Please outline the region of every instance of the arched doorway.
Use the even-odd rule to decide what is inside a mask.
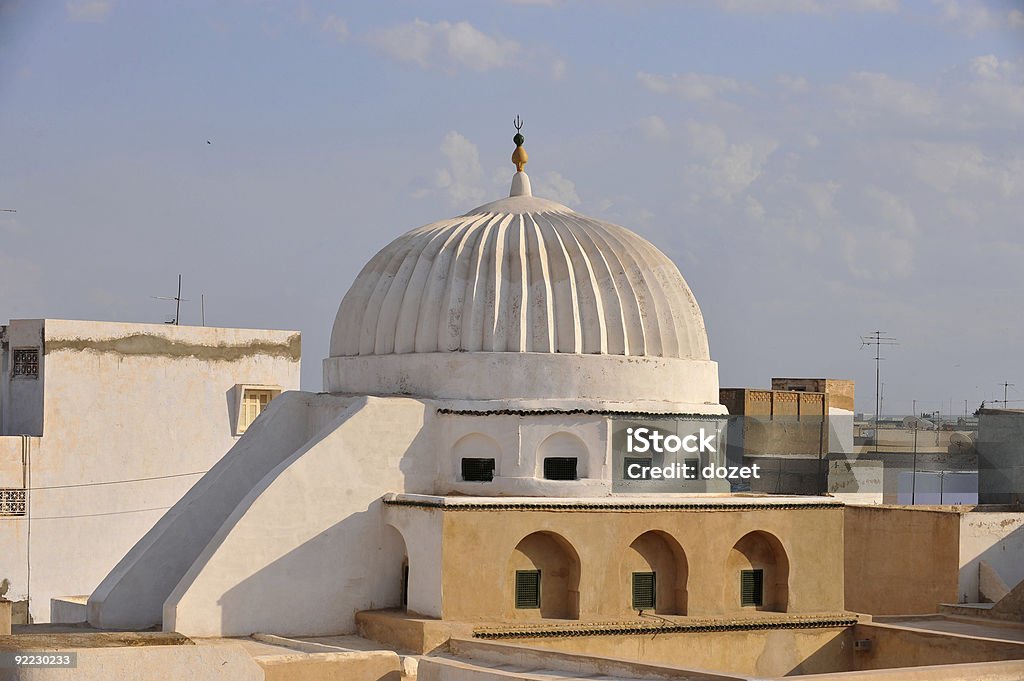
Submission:
[[[788,597],[789,564],[785,549],[779,539],[768,532],[754,531],[743,536],[730,550],[726,568],[727,572],[725,597],[727,609],[750,609],[781,612],[787,612]]]
[[[653,530],[642,534],[633,541],[627,549],[622,561],[621,580],[623,597],[626,608],[632,611],[644,610],[664,615],[685,615],[687,607],[687,592],[688,564],[684,551],[675,538],[663,531]]]
[[[509,559],[507,569],[509,589],[507,598],[508,610],[513,618],[526,619],[534,618],[579,619],[579,591],[580,565],[577,552],[565,538],[555,533],[543,531],[533,533],[523,538],[517,545]]]

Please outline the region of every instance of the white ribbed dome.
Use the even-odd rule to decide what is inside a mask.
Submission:
[[[341,304],[333,329],[330,353],[333,357],[449,352],[573,353],[709,360],[708,342],[701,312],[692,293],[673,262],[646,240],[622,227],[583,216],[558,203],[529,196],[516,196],[484,205],[463,216],[430,224],[406,233],[381,250],[361,271]]]

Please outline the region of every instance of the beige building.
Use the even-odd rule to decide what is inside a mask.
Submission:
[[[234,444],[267,401],[281,392],[299,388],[300,338],[298,332],[43,319],[14,320],[0,328],[0,578],[11,581],[7,597],[15,602],[15,621],[49,622],[52,599],[88,595],[135,542]]]

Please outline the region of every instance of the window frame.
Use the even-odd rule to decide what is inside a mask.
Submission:
[[[282,387],[278,385],[256,384],[235,384],[233,424],[233,435],[237,437],[243,435],[255,419],[251,421],[245,422],[244,406],[245,402],[245,395],[247,391],[251,391],[270,392],[270,397],[267,403],[268,404],[278,397],[283,391]],[[265,407],[260,410],[260,414],[266,408]]]
[[[42,352],[38,346],[20,346],[11,348],[11,362],[10,375],[12,379],[23,380],[37,380],[40,378],[41,360]],[[19,373],[18,370],[19,363],[17,358],[19,353],[34,353],[35,357],[33,364],[35,369],[34,373]]]
[[[514,578],[514,597],[515,609],[520,610],[533,610],[540,609],[542,596],[542,577],[540,568],[531,570],[516,570]],[[526,603],[520,599],[522,589],[520,581],[521,577],[525,578],[527,576],[536,577],[536,598]]]
[[[741,607],[764,607],[764,568],[753,568],[740,571],[740,603]],[[745,580],[749,575],[753,582],[750,587],[751,593],[749,600],[746,597],[746,593]]]
[[[543,458],[542,467],[542,471],[545,480],[564,481],[574,481],[579,480],[579,457],[574,456],[568,457],[551,456]],[[568,462],[573,461],[573,473],[574,477],[549,477],[549,462]]]
[[[633,610],[655,610],[657,606],[657,584],[655,571],[647,572],[631,572],[631,605]],[[650,597],[649,605],[642,604],[637,603],[638,589],[638,577],[646,578],[650,578]]]
[[[495,476],[496,470],[496,459],[492,457],[460,457],[460,481],[469,482],[492,482]],[[486,479],[480,478],[471,478],[466,476],[466,462],[490,462],[490,475]]]

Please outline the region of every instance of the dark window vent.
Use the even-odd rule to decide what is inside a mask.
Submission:
[[[17,348],[13,350],[13,375],[37,378],[39,374],[39,352],[38,348]]]
[[[515,577],[515,607],[518,609],[535,609],[540,607],[540,582],[541,574],[539,570],[517,570]]]
[[[637,572],[632,574],[632,608],[635,610],[653,610],[656,606],[656,580],[654,572]]]
[[[637,457],[625,456],[623,459],[623,480],[651,480],[649,468],[652,466],[652,459],[647,457]],[[635,464],[641,466],[640,470],[634,469],[634,473],[638,473],[638,477],[630,476],[629,471],[631,465]],[[649,469],[644,471],[643,468]]]
[[[466,481],[489,482],[493,480],[495,467],[495,459],[491,458],[461,458],[461,467],[462,479]]]
[[[551,480],[577,480],[577,457],[550,457],[544,459],[544,478]]]
[[[763,606],[763,569],[756,569],[754,570],[745,570],[741,571],[741,606]]]

